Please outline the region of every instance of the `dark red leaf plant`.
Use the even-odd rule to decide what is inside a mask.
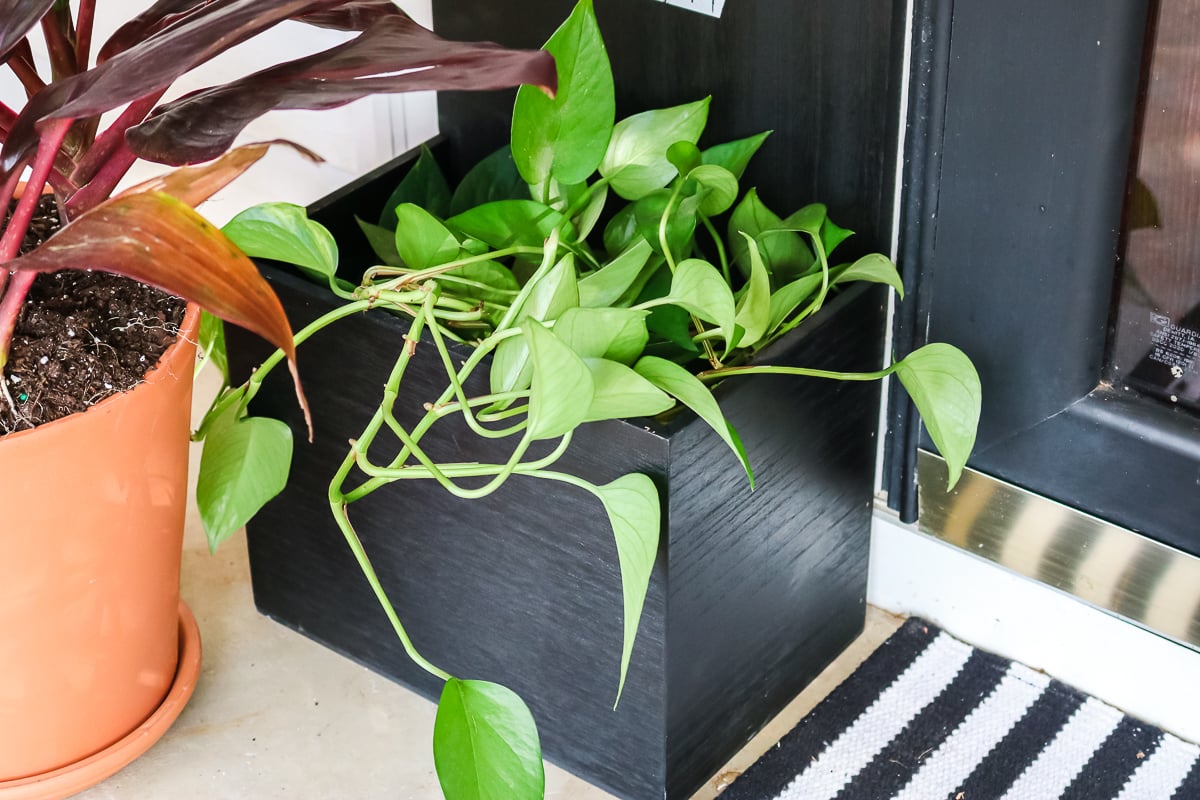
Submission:
[[[490,44],[446,41],[418,25],[388,0],[160,0],[122,26],[98,48],[91,41],[96,0],[11,0],[0,0],[0,60],[19,79],[27,98],[23,107],[0,106],[0,211],[14,207],[0,232],[0,397],[13,409],[4,375],[13,331],[36,273],[69,269],[98,269],[128,276],[197,303],[210,312],[259,334],[294,357],[291,332],[281,306],[248,258],[191,208],[235,178],[265,152],[265,146],[231,149],[235,138],[251,120],[272,109],[330,109],[371,94],[426,89],[493,89],[533,83],[552,93],[557,80],[552,56],[543,51],[512,51]],[[288,19],[358,34],[339,46],[159,104],[172,84],[196,66]],[[54,193],[64,227],[35,251],[17,256],[41,195]],[[116,185],[139,158],[176,166],[209,162],[168,180],[153,181],[115,196]],[[50,75],[38,71],[28,39],[41,34],[50,58]],[[113,121],[102,128],[101,114],[119,111]]]

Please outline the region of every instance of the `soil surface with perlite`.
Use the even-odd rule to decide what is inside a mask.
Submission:
[[[183,300],[129,279],[102,272],[67,270],[38,276],[22,310],[3,377],[15,406],[11,408],[0,393],[0,434],[29,428],[85,410],[106,398],[136,386],[176,338],[186,308]],[[45,197],[23,246],[22,253],[35,248],[59,227],[58,215],[52,195]]]

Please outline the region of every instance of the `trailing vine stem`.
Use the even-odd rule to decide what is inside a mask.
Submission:
[[[328,501],[335,520],[357,562],[409,657],[420,667],[435,676],[447,681],[454,677],[424,658],[416,648],[381,583],[360,539],[349,518],[347,500],[342,487],[356,463],[356,449],[353,444],[328,486]],[[393,368],[387,384],[398,383],[407,367],[414,348],[404,347]],[[369,441],[377,434],[383,423],[383,407],[376,410],[360,438]],[[413,318],[409,334],[411,343],[418,339],[425,322],[423,314]]]

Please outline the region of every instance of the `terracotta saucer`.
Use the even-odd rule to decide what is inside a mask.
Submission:
[[[180,714],[194,691],[200,671],[201,647],[199,630],[193,613],[181,600],[179,610],[179,659],[175,678],[162,703],[140,726],[107,748],[75,763],[43,774],[0,783],[0,800],[61,800],[97,784],[116,773],[146,751],[159,740]]]

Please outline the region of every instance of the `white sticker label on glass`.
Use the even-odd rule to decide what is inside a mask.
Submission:
[[[665,2],[670,5],[694,11],[700,13],[719,18],[721,15],[725,4],[725,0],[658,0],[661,2]]]

